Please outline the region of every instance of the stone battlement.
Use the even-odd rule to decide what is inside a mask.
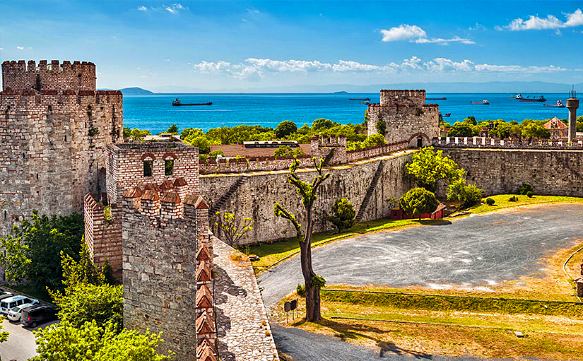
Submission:
[[[21,60],[17,61],[6,61],[2,63],[3,89],[16,91],[34,89],[38,91],[45,90],[96,90],[96,65],[90,62],[70,61],[64,61],[61,63],[57,60],[53,60],[49,63],[45,60],[41,60],[38,64],[32,60],[27,61]]]
[[[187,184],[184,178],[178,178],[173,182],[168,180],[163,182],[159,185],[155,183],[146,184],[142,187],[134,187],[124,191],[123,196],[124,212],[131,209],[149,218],[152,224],[157,227],[165,227],[177,219],[196,221],[196,209],[206,205],[201,197],[185,193]]]
[[[380,91],[380,106],[423,106],[425,102],[426,96],[426,90],[388,90],[384,89]]]
[[[477,148],[486,148],[519,149],[523,148],[536,149],[583,149],[583,140],[580,139],[570,144],[565,140],[539,140],[531,141],[515,139],[503,139],[487,137],[445,137],[441,138],[433,138],[432,144],[437,147],[444,147]]]

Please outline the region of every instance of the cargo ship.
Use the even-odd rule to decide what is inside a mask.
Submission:
[[[514,96],[514,100],[515,99],[521,102],[546,102],[546,98],[544,96],[532,97],[532,98],[529,96],[525,97],[521,94],[518,94]]]
[[[209,106],[213,104],[212,102],[198,103],[183,103],[179,100],[181,99],[176,98],[173,102],[172,100],[172,106]]]

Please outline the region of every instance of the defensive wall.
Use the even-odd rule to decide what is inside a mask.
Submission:
[[[440,147],[467,172],[467,179],[484,190],[487,195],[515,192],[523,182],[532,185],[536,194],[574,196],[583,196],[583,148],[548,149],[526,148],[500,148]]]
[[[211,218],[216,211],[230,211],[241,217],[252,217],[254,221],[253,229],[242,243],[267,242],[277,239],[295,236],[293,228],[288,221],[274,216],[273,207],[275,202],[279,202],[298,215],[300,221],[304,222],[301,201],[295,188],[288,183],[289,170],[281,170],[234,174],[216,174],[200,175],[201,195],[209,202]],[[336,199],[347,198],[354,204],[358,221],[367,221],[381,218],[390,215],[390,198],[398,198],[410,188],[410,182],[405,176],[405,165],[414,151],[413,149],[346,164],[329,167],[324,170],[332,175],[321,186],[315,207],[316,212],[314,216],[316,232],[327,230],[332,228],[324,213],[329,212]],[[314,168],[298,169],[299,176],[304,179],[311,179],[315,174]],[[292,160],[287,160],[288,167]]]

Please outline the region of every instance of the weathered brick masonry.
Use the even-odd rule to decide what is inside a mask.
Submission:
[[[488,194],[510,193],[515,191],[524,182],[531,184],[537,194],[554,195],[583,196],[583,150],[519,149],[497,149],[443,148],[445,153],[452,158],[463,168],[467,171],[468,179],[474,182]]]
[[[381,90],[380,95],[380,104],[370,104],[368,108],[368,116],[367,127],[369,135],[377,133],[377,122],[384,122],[386,126],[386,130],[385,137],[388,143],[393,143],[405,141],[414,146],[423,145],[429,145],[432,138],[439,136],[439,110],[437,104],[425,104],[426,96],[425,90]]]
[[[67,214],[81,211],[85,193],[98,194],[105,191],[106,145],[121,141],[123,116],[122,111],[122,94],[118,91],[95,91],[95,66],[89,63],[69,64],[65,62],[60,66],[53,62],[50,67],[42,62],[37,66],[32,62],[20,62],[3,62],[3,90],[0,94],[0,206],[2,210],[0,217],[0,234],[6,233],[13,223],[29,215],[34,208],[45,214]],[[72,78],[76,79],[73,85],[69,85]]]
[[[215,204],[221,204],[218,209],[231,211],[242,217],[253,217],[254,227],[243,243],[266,242],[276,239],[295,236],[294,229],[284,220],[274,216],[273,207],[275,202],[280,202],[298,215],[302,222],[301,201],[295,190],[286,180],[290,172],[286,170],[245,174],[201,175],[201,195],[208,200],[212,210],[215,209]],[[405,165],[410,159],[412,150],[326,169],[332,175],[320,188],[315,209],[315,232],[331,229],[331,224],[326,221],[325,213],[329,211],[336,200],[343,197],[348,198],[354,205],[360,221],[379,219],[388,215],[390,210],[389,198],[398,198],[410,188],[410,182],[405,176]],[[302,178],[311,179],[315,172],[309,169],[300,169],[298,172]]]

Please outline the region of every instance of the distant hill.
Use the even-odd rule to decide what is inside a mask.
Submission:
[[[123,95],[150,95],[154,94],[154,93],[148,90],[138,87],[130,87],[126,88],[120,89]]]

